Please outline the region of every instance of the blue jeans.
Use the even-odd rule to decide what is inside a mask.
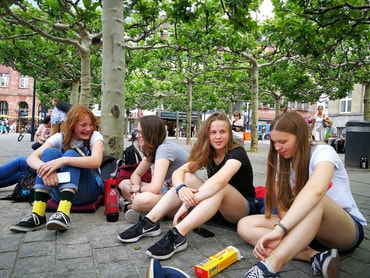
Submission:
[[[22,156],[19,156],[5,164],[0,166],[0,188],[11,186],[17,183],[19,179],[21,179],[23,176],[25,172],[28,167],[27,162],[26,163],[27,158]]]
[[[90,203],[96,200],[101,193],[103,192],[101,186],[97,182],[95,178],[95,172],[91,169],[79,168],[66,165],[60,168],[60,172],[70,172],[71,176],[71,183],[65,183],[58,185],[60,186],[53,187],[47,186],[43,184],[43,180],[37,175],[35,187],[37,189],[45,189],[51,192],[51,196],[56,202],[60,202],[60,191],[67,188],[72,188],[76,190],[76,193],[71,203],[75,205],[80,205]],[[75,150],[68,150],[63,153],[62,151],[54,148],[49,148],[44,151],[40,159],[45,162],[53,160],[64,156],[71,157],[81,157]]]

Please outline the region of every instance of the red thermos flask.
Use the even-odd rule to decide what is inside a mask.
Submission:
[[[104,213],[108,222],[115,222],[118,220],[119,216],[119,193],[117,189],[117,180],[111,178],[107,178],[105,182],[105,196],[104,209]]]

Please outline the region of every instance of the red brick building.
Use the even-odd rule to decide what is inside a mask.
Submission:
[[[41,115],[42,111],[40,103],[36,94],[34,99],[34,78],[22,74],[6,66],[0,65],[0,120],[1,120],[7,117],[10,123],[16,122],[18,126],[32,119],[32,113],[34,110],[35,120],[35,124],[37,124],[37,119],[43,115]],[[33,107],[33,103],[35,103],[35,108]]]

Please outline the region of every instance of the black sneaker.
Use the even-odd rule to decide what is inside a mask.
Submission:
[[[44,227],[46,223],[46,216],[41,217],[37,214],[32,212],[33,213],[30,213],[18,223],[15,225],[10,227],[10,231],[15,232],[27,232],[36,230],[40,229]]]
[[[321,275],[325,278],[334,277],[338,277],[339,275],[339,271],[340,259],[339,254],[337,249],[331,249],[326,251],[318,253],[313,256],[311,260],[312,262],[311,267],[313,271],[313,276],[317,276]]]
[[[160,223],[153,223],[147,218],[143,215],[141,215],[138,222],[120,234],[118,235],[118,239],[122,242],[126,243],[130,243],[138,241],[141,237],[143,237],[147,236],[152,237],[157,236],[161,234],[161,230],[159,224]]]
[[[55,213],[50,217],[46,226],[48,230],[57,230],[62,231],[67,230],[69,229],[71,224],[70,219],[69,217],[62,212],[57,211],[56,213]]]
[[[187,243],[186,238],[179,233],[175,227],[173,227],[166,233],[164,237],[156,243],[147,249],[146,254],[156,259],[161,260],[169,259],[172,256],[177,252],[184,251],[187,247]]]
[[[245,274],[244,278],[265,278],[269,277],[273,278],[275,277],[279,278],[280,277],[279,273],[271,273],[267,268],[262,262],[258,262],[246,273]]]

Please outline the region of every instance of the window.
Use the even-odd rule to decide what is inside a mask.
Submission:
[[[20,102],[19,104],[19,108],[18,113],[19,117],[24,117],[24,118],[28,116],[28,104],[25,102]]]
[[[8,103],[5,101],[0,101],[0,114],[4,115],[8,115]]]
[[[349,113],[351,112],[352,96],[352,92],[348,92],[350,93],[347,96],[347,97],[341,99],[340,102],[340,112],[343,113]]]
[[[9,85],[9,74],[3,73],[2,75],[1,73],[0,87],[8,87]]]
[[[24,75],[21,75],[20,80],[20,88],[28,88],[29,81],[29,77]]]

